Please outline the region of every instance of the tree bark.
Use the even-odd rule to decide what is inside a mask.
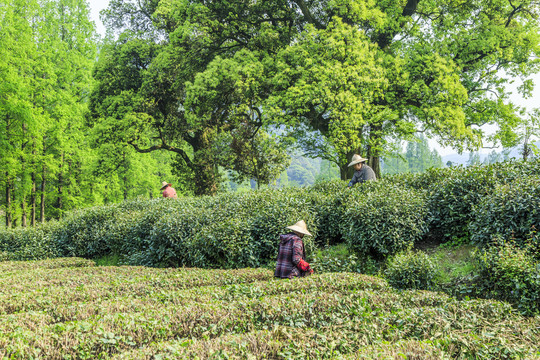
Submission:
[[[13,178],[11,181],[11,195],[12,211],[16,204],[16,200],[15,189],[13,181]],[[13,210],[12,215],[12,227],[17,227],[17,218],[15,215]]]
[[[11,182],[9,176],[9,174],[6,170],[6,210],[5,214],[6,226],[7,228],[11,228],[12,226],[11,199]]]
[[[44,223],[45,221],[45,196],[46,176],[46,167],[47,166],[43,165],[42,174],[41,186],[40,187],[41,192],[40,213],[40,223]]]
[[[21,226],[23,227],[27,227],[27,217],[26,210],[27,212],[26,204],[26,200],[25,196],[22,197],[21,206],[22,211],[21,218]]]
[[[349,151],[346,156],[346,162],[342,164],[339,165],[340,171],[341,180],[350,180],[352,177],[354,173],[354,167],[349,167],[348,165],[350,162],[354,154],[358,154],[361,155],[361,149],[358,149],[354,151]]]
[[[25,176],[26,166],[24,154],[24,151],[27,143],[24,141],[24,137],[26,132],[26,126],[24,122],[22,124],[22,131],[23,137],[21,145],[21,153],[20,158],[22,170],[21,173],[22,180]],[[27,224],[27,218],[26,195],[24,185],[22,187],[21,210],[22,210],[21,219],[21,226],[26,228]]]
[[[369,143],[367,149],[366,157],[368,160],[368,164],[373,170],[378,180],[380,177],[380,155],[379,150],[382,142],[381,135],[382,126],[378,125],[371,125],[370,128],[369,139]]]
[[[64,180],[63,176],[64,156],[64,152],[62,152],[61,157],[61,161],[59,166],[58,183],[58,190],[57,205],[57,209],[61,211],[63,206],[62,195],[63,197],[63,184]]]
[[[31,207],[31,219],[30,217],[31,226],[35,226],[36,224],[36,174],[34,169],[31,174],[32,183],[32,187],[30,199]]]
[[[374,171],[377,178],[378,180],[381,176],[380,161],[380,157],[378,156],[370,156],[368,159],[368,164],[373,170]]]
[[[30,198],[30,203],[31,211],[30,220],[31,226],[36,226],[36,140],[34,136],[33,138],[32,161],[31,178],[32,186]]]

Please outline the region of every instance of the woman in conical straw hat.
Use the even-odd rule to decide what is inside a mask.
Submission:
[[[376,176],[372,168],[365,164],[366,159],[361,156],[357,154],[354,154],[351,163],[347,166],[354,166],[355,172],[351,180],[348,185],[349,189],[350,188],[357,183],[362,183],[366,181],[372,180],[376,180]]]
[[[306,235],[312,236],[310,232],[307,229],[306,224],[302,219],[293,225],[287,227],[291,232],[280,236],[280,242],[278,255],[276,264],[275,277],[282,278],[288,278],[301,277],[310,275],[314,272],[306,261],[304,245],[302,238]]]

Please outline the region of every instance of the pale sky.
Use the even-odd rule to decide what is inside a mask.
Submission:
[[[108,7],[109,0],[90,0],[88,1],[91,11],[91,18],[95,23],[97,32],[102,36],[106,35],[105,34],[105,28],[102,23],[99,19],[99,12],[104,9]]]
[[[535,83],[537,88],[532,97],[528,99],[524,99],[519,95],[515,89],[522,83],[519,79],[511,86],[513,94],[510,99],[517,105],[525,107],[529,110],[540,107],[540,73],[533,76],[533,80]],[[105,33],[105,29],[99,18],[99,12],[108,6],[109,0],[90,0],[89,4],[91,11],[91,18],[95,23],[97,32],[103,37]],[[441,148],[434,140],[430,140],[429,143],[430,147],[436,149],[442,157],[456,152],[452,148]],[[486,149],[482,152],[490,152],[494,149]]]

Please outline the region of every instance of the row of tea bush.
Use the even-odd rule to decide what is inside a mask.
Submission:
[[[291,280],[275,280],[270,269],[211,270],[190,268],[102,267],[84,259],[71,258],[26,262],[0,262],[0,359],[284,359],[537,359],[540,354],[540,317],[522,317],[506,303],[489,300],[459,300],[444,294],[425,291],[396,291],[381,278],[351,273],[318,273],[306,278]]]
[[[153,266],[191,266],[211,268],[233,268],[262,266],[275,259],[278,248],[278,235],[286,231],[285,227],[303,219],[314,236],[304,238],[308,255],[317,247],[344,242],[357,253],[380,259],[411,248],[426,236],[447,240],[465,239],[483,247],[492,244],[496,236],[511,237],[521,245],[540,224],[540,164],[539,160],[532,162],[511,162],[480,166],[433,169],[421,174],[402,174],[363,184],[348,190],[344,181],[331,181],[300,189],[270,189],[241,193],[227,193],[212,197],[144,200],[140,199],[112,205],[83,209],[73,212],[60,221],[33,228],[0,230],[0,260],[22,260],[72,256],[95,258],[110,254],[119,255],[125,264]]]

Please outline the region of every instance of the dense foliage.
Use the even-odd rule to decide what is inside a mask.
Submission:
[[[432,290],[436,283],[436,268],[434,264],[430,259],[428,255],[422,252],[407,251],[398,254],[390,258],[384,273],[385,279],[393,286],[399,289],[417,289]]]
[[[97,267],[89,260],[71,258],[34,262],[0,262],[0,344],[0,357],[14,359],[44,358],[115,359],[169,359],[200,358],[259,359],[324,358],[367,359],[404,357],[430,359],[459,359],[532,358],[540,356],[539,318],[523,318],[505,303],[480,300],[459,301],[442,294],[423,291],[395,291],[379,278],[349,273],[321,274],[294,280],[274,280],[272,271],[260,269],[226,270],[180,269],[154,269],[142,267]]]
[[[263,171],[280,168],[279,142],[266,142],[268,129],[277,127],[294,137],[305,153],[339,164],[342,179],[347,178],[351,153],[363,153],[378,174],[379,156],[391,154],[391,142],[412,139],[419,131],[459,150],[479,148],[485,140],[508,146],[517,142],[520,109],[509,101],[506,86],[511,77],[526,78],[537,69],[538,38],[537,1],[529,0],[516,5],[507,1],[470,1],[464,6],[452,2],[416,1],[315,1],[293,0],[252,1],[244,0],[204,1],[142,1],[114,0],[103,14],[106,25],[119,35],[105,44],[94,72],[97,84],[90,97],[90,116],[92,123],[119,152],[128,147],[140,152],[167,150],[178,156],[177,170],[192,177],[196,194],[216,193],[221,180],[217,164],[263,181],[269,180],[269,173],[257,174],[254,170],[264,166]],[[528,96],[534,88],[532,82],[526,80],[518,91]],[[496,133],[490,136],[484,134],[481,125],[498,125]],[[269,157],[260,156],[268,151]]]
[[[502,236],[503,239],[513,239],[523,247],[526,245],[526,240],[535,237],[536,233],[540,228],[540,176],[534,176],[526,178],[518,178],[508,184],[497,186],[491,195],[482,199],[475,210],[473,220],[469,226],[472,241],[476,244],[482,246],[487,246],[497,242],[497,236]]]
[[[494,247],[477,252],[475,257],[476,263],[475,275],[471,278],[466,279],[460,288],[460,292],[472,296],[480,296],[484,298],[492,298],[507,301],[516,305],[520,313],[527,315],[540,315],[540,261],[536,259],[526,250],[520,248],[511,242],[507,242]]]
[[[350,248],[360,253],[367,253],[374,257],[384,257],[405,250],[411,249],[416,241],[420,240],[426,233],[428,229],[426,221],[427,211],[424,193],[408,188],[383,182],[374,182],[363,185],[361,193],[357,193],[350,197],[349,202],[346,206],[346,211],[342,220],[345,226],[343,235]]]
[[[484,144],[523,145],[523,154],[531,153],[538,130],[538,110],[526,116],[509,101],[507,83],[513,77],[524,81],[517,91],[526,98],[534,89],[528,77],[538,68],[538,3],[528,0],[516,5],[507,1],[472,1],[461,7],[451,2],[387,1],[383,2],[278,0],[255,2],[246,0],[200,1],[146,1],[113,0],[102,15],[110,33],[101,42],[89,17],[89,4],[79,0],[1,0],[0,66],[0,212],[7,227],[19,227],[61,218],[72,209],[113,203],[142,196],[149,198],[158,196],[161,180],[172,182],[180,194],[212,194],[227,188],[227,179],[272,185],[281,174],[280,186],[311,183],[340,175],[342,180],[351,175],[347,164],[353,151],[366,156],[377,173],[379,157],[400,153],[397,145],[423,134],[418,143],[410,142],[404,156],[410,171],[424,170],[427,166],[440,166],[440,159],[427,151],[426,138],[437,138],[441,144],[474,150]],[[314,163],[295,158],[287,169],[290,154],[299,147],[304,155],[319,158]],[[492,137],[482,133],[483,124],[499,125]],[[322,168],[317,180],[316,167]]]
[[[308,259],[320,272],[345,270],[375,274],[388,256],[392,257],[381,272],[394,286],[402,288],[429,288],[434,285],[433,268],[421,255],[405,252],[424,240],[466,244],[471,241],[486,248],[487,261],[477,261],[474,272],[448,285],[448,292],[461,296],[486,296],[510,301],[528,315],[540,311],[534,304],[540,245],[538,210],[538,161],[525,163],[519,162],[464,168],[436,169],[420,174],[398,175],[348,188],[343,181],[323,182],[309,188],[273,189],[199,197],[188,197],[177,199],[134,200],[113,205],[84,209],[71,213],[62,220],[34,228],[0,231],[0,258],[6,260],[26,260],[65,256],[96,258],[113,255],[123,264],[169,267],[233,268],[271,266],[277,255],[279,234],[287,232],[286,226],[304,218],[314,236],[304,238]],[[521,262],[519,269],[499,276],[507,280],[505,286],[528,287],[532,293],[511,289],[513,296],[508,296],[506,287],[498,287],[491,276],[504,270],[498,270],[497,248],[510,242],[518,251],[511,256],[519,258],[524,253],[532,260]],[[351,254],[341,258],[324,253],[325,246],[341,243]],[[448,233],[441,234],[441,224],[446,227]]]
[[[396,175],[379,181],[362,184],[348,190],[344,181],[321,182],[310,188],[273,189],[238,193],[228,193],[212,197],[188,197],[177,199],[134,200],[113,205],[83,209],[71,213],[62,220],[44,227],[19,230],[0,230],[0,251],[8,252],[11,259],[34,259],[60,255],[92,258],[113,254],[120,255],[125,263],[158,266],[242,267],[262,265],[274,260],[277,252],[277,237],[286,227],[301,219],[305,220],[314,237],[306,237],[306,247],[310,255],[316,247],[344,243],[361,256],[371,256],[379,259],[409,249],[425,237],[438,237],[442,241],[449,239],[469,239],[469,223],[473,241],[480,244],[488,244],[492,236],[513,237],[517,243],[524,244],[526,239],[538,240],[534,232],[539,228],[538,217],[538,171],[538,161],[526,163],[518,162],[465,168],[439,169],[416,175]]]

